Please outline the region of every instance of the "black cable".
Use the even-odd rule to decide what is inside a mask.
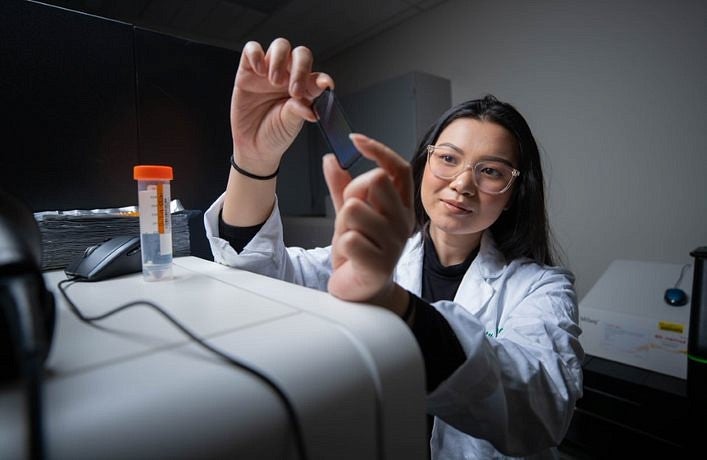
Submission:
[[[685,272],[691,265],[692,264],[684,264],[682,268],[681,269],[679,277],[674,286],[674,288],[678,288],[684,276]]]
[[[26,365],[30,368],[27,372],[26,385],[27,403],[30,420],[30,459],[35,460],[42,460],[46,458],[46,443],[44,434],[43,408],[42,399],[42,360],[35,352],[32,357],[26,361],[30,361]]]
[[[64,285],[68,283],[81,282],[75,278],[69,278],[59,282],[57,286],[73,314],[80,320],[89,324],[104,319],[133,306],[145,305],[153,308],[188,337],[207,350],[218,356],[230,364],[251,374],[263,382],[272,389],[283,402],[292,426],[295,436],[296,444],[299,457],[303,460],[307,459],[306,450],[302,430],[297,415],[289,398],[282,388],[263,372],[248,364],[239,361],[207,343],[180,323],[173,317],[159,306],[149,301],[139,300],[127,303],[98,316],[88,317],[83,315],[67,294]]]

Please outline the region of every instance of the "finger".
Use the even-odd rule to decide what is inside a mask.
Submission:
[[[345,188],[343,197],[345,203],[352,199],[363,200],[386,220],[387,224],[382,231],[399,235],[408,235],[407,217],[408,211],[403,205],[402,201],[389,176],[384,170],[378,168],[367,172],[356,178]]]
[[[300,117],[310,122],[316,122],[317,120],[316,116],[312,110],[311,103],[303,99],[296,99],[292,98],[287,101],[288,110],[289,109]]]
[[[302,117],[311,122],[316,122],[317,118],[312,108],[312,104],[315,98],[319,96],[327,88],[334,89],[334,81],[328,74],[320,72],[312,72],[307,77],[303,86],[300,100],[306,108],[306,114],[304,111],[301,115]]]
[[[378,194],[384,194],[389,191],[392,199],[394,202],[397,194],[393,186],[392,181],[387,172],[380,168],[375,168],[364,173],[352,180],[346,187],[343,196],[344,201],[353,198],[357,198],[365,201],[369,201],[369,195],[376,189]],[[384,207],[378,207],[376,208],[384,214],[387,214],[387,210],[391,207],[385,203],[378,203]]]
[[[367,171],[353,179],[347,186],[344,192],[343,200],[350,198],[358,198],[365,201],[367,197],[368,188],[372,186],[373,182],[379,177],[387,177],[387,173],[380,168],[375,168]]]
[[[375,267],[382,268],[377,263],[383,258],[383,253],[380,247],[379,247],[364,234],[354,230],[350,230],[340,234],[337,244],[337,249],[345,259],[352,262],[356,266],[365,266],[367,272],[374,272],[378,271]]]
[[[387,146],[375,140],[361,134],[355,133],[350,135],[351,140],[362,155],[375,162],[390,175],[405,207],[410,208],[413,200],[413,184],[411,168],[407,161]]]
[[[265,75],[265,61],[264,63],[265,54],[260,43],[254,41],[250,41],[244,45],[242,52],[239,66],[244,69],[250,70],[258,75],[263,76]]]
[[[310,73],[305,79],[305,84],[301,87],[302,91],[300,96],[292,99],[292,109],[297,115],[312,123],[316,123],[317,117],[312,108],[312,101],[324,91],[328,86],[320,87],[316,85],[325,85],[329,84],[334,85],[334,82],[329,75],[324,74]]]
[[[323,170],[326,183],[333,203],[336,211],[342,206],[343,200],[343,192],[346,187],[351,181],[351,177],[349,173],[341,168],[333,154],[328,154],[323,156]]]
[[[326,73],[322,72],[318,72],[314,74],[314,79],[310,81],[310,83],[308,86],[309,95],[313,98],[320,95],[324,90],[328,88],[332,90],[336,89],[334,81],[332,77]]]
[[[351,230],[356,231],[367,237],[374,245],[380,248],[386,247],[385,240],[390,234],[389,223],[387,219],[364,201],[356,198],[352,198],[345,201],[343,205],[339,210],[336,217],[335,226],[335,232],[339,235]]]
[[[292,52],[292,59],[290,71],[289,91],[291,96],[297,98],[303,98],[307,93],[308,78],[311,74],[313,59],[311,51],[307,48],[303,46],[297,46]]]
[[[366,201],[375,209],[384,216],[387,222],[387,234],[407,238],[410,232],[409,227],[409,219],[410,209],[405,207],[399,194],[388,175],[376,180],[372,186],[368,189]]]
[[[268,67],[268,78],[271,84],[278,86],[285,85],[289,82],[288,72],[288,68],[291,56],[291,45],[285,38],[276,38],[271,44],[265,56],[265,60]]]
[[[390,173],[406,168],[409,165],[407,161],[386,145],[374,139],[359,133],[351,133],[350,138],[356,147],[360,149],[362,154],[377,163],[383,168]]]

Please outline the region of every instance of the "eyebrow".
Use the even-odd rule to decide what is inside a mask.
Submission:
[[[506,157],[491,155],[481,157],[480,161],[487,161],[489,160],[501,162],[508,165],[512,168],[516,168],[515,167],[512,162],[505,158]],[[457,146],[451,143],[446,142],[436,145],[439,147],[447,147],[457,152],[462,155],[464,155],[464,151]]]

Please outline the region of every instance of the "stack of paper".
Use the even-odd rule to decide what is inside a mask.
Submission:
[[[71,261],[83,254],[87,247],[95,245],[117,236],[139,236],[139,219],[137,207],[130,206],[121,208],[39,212],[34,214],[41,233],[42,263],[42,270],[64,269]],[[190,256],[190,238],[188,222],[190,217],[200,212],[184,210],[178,200],[173,200],[171,204],[171,212],[173,256]]]

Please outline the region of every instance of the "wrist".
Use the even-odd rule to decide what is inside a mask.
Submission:
[[[402,318],[408,311],[408,307],[410,303],[410,297],[408,291],[404,289],[396,283],[392,282],[383,289],[373,298],[369,301],[372,303],[388,309]]]
[[[237,172],[244,171],[254,176],[265,177],[275,174],[279,171],[280,161],[281,158],[274,159],[263,155],[255,154],[249,154],[247,149],[235,147],[230,158],[231,168],[236,170]],[[243,174],[247,176],[248,174]]]
[[[264,175],[252,172],[252,170],[245,169],[236,162],[234,155],[231,155],[230,160],[231,165],[235,171],[242,175],[251,179],[260,180],[265,181],[273,179],[278,176],[279,170],[279,164],[274,172]]]

